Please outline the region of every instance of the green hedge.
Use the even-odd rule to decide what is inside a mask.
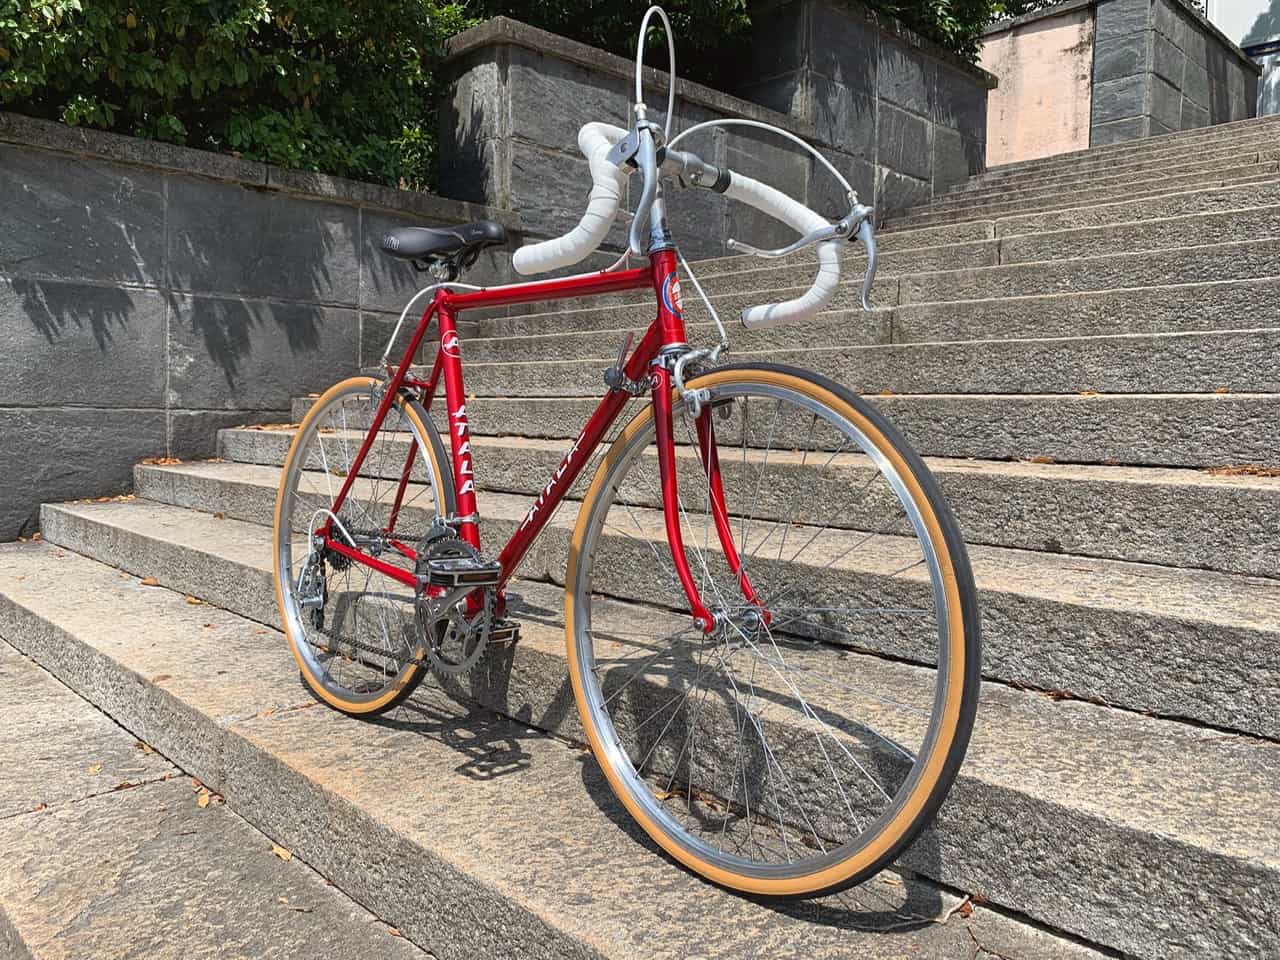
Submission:
[[[628,56],[634,51],[634,31],[649,0],[203,0],[0,0],[0,106],[36,116],[239,155],[285,166],[416,188],[430,188],[433,182],[435,105],[441,92],[436,72],[447,38],[489,15],[504,14]],[[681,75],[719,84],[741,60],[749,26],[746,0],[668,0],[679,41],[678,62]],[[900,18],[915,29],[972,59],[983,26],[994,17],[1036,6],[1039,0],[869,0],[871,5]]]
[[[469,23],[461,5],[433,0],[316,0],[284,3],[254,0],[0,0],[0,101],[24,113],[207,149],[230,151],[289,167],[323,171],[386,183],[429,185],[433,136],[432,106],[438,93],[432,69],[447,38]]]

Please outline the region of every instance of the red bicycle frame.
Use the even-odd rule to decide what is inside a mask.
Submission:
[[[712,630],[715,620],[702,601],[685,553],[677,488],[670,371],[657,361],[664,348],[687,344],[681,309],[675,252],[668,250],[651,253],[649,267],[509,285],[470,292],[439,290],[423,314],[399,364],[386,370],[390,377],[367,434],[330,510],[336,517],[400,389],[420,390],[424,407],[429,408],[443,376],[458,516],[453,520],[460,536],[479,550],[481,546],[473,463],[456,318],[464,310],[649,289],[653,290],[658,313],[623,366],[628,380],[651,383],[666,533],[675,567],[695,621],[706,633]],[[502,570],[499,590],[508,581],[631,397],[622,390],[610,390],[602,399],[498,557]],[[749,603],[759,604],[744,572],[728,520],[709,406],[698,415],[697,432],[702,467],[707,476],[716,528],[726,559]],[[332,536],[331,521],[317,531],[329,549],[413,588],[418,583],[412,572],[371,555]],[[405,558],[416,560],[415,549],[393,537],[417,449],[411,444],[385,533],[391,546]],[[412,362],[434,317],[438,321],[439,349],[427,380],[411,375]]]

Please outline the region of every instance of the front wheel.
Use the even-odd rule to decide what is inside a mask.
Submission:
[[[674,419],[679,506],[686,558],[716,626],[709,634],[693,624],[664,529],[652,405],[632,419],[603,458],[585,497],[570,549],[566,589],[566,625],[570,677],[588,741],[613,790],[647,833],[675,859],[717,884],[755,894],[788,897],[821,895],[859,883],[892,862],[932,819],[956,775],[974,722],[980,683],[979,615],[972,573],[957,525],[926,465],[880,415],[850,391],[807,371],[766,364],[720,368],[688,384],[710,394],[699,424],[676,397]],[[717,452],[729,528],[742,564],[735,570],[716,528],[717,505],[698,429]]]

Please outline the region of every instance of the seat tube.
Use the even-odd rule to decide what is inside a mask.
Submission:
[[[654,419],[666,534],[672,558],[679,580],[688,600],[693,620],[707,634],[714,628],[714,620],[701,598],[688,563],[683,540],[680,503],[677,482],[672,414],[671,373],[656,361],[652,369]]]
[[[438,316],[440,337],[439,347],[445,390],[448,423],[458,515],[465,520],[458,524],[459,535],[478,550],[480,543],[477,506],[475,492],[474,461],[470,440],[459,337],[457,333],[455,311],[446,303],[441,303]]]

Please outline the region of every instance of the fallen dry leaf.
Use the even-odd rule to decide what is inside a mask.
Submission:
[[[1035,455],[1024,458],[1025,462],[1036,464],[1052,464],[1056,462],[1052,457],[1045,455]]]
[[[199,793],[197,799],[197,806],[202,809],[206,808],[210,802],[210,795],[208,791],[203,788]]]
[[[1240,464],[1238,465],[1226,465],[1209,468],[1205,471],[1211,475],[1224,476],[1280,477],[1280,468],[1251,464]]]
[[[48,808],[48,804],[43,802],[31,808],[31,812],[39,812],[44,810]]]
[[[160,584],[157,578],[153,577],[147,577],[141,581],[141,584],[145,586],[159,586]]]
[[[258,719],[263,719],[271,717],[274,713],[274,709],[266,709],[261,711],[256,715]]]
[[[1088,391],[1081,391],[1078,396],[1085,397],[1096,397],[1101,395],[1098,391],[1086,390]]]
[[[967,919],[973,914],[973,905],[969,900],[965,900],[960,906],[958,912],[961,917]]]
[[[186,595],[185,600],[188,605],[203,605],[207,602],[192,595]]]
[[[279,859],[286,862],[290,861],[292,858],[292,853],[287,849],[279,845],[273,844],[272,849],[272,853]]]
[[[403,934],[395,927],[389,927],[388,930],[389,934],[393,937],[402,938]]]
[[[38,531],[32,535],[31,540],[33,542],[40,542],[42,539],[42,534]]]
[[[101,772],[102,768],[102,763],[90,765],[87,771],[90,775],[95,775]]]
[[[150,754],[154,753],[154,748],[149,744],[140,740],[135,742],[134,746],[145,754]]]
[[[182,462],[180,459],[171,457],[152,457],[141,460],[141,464],[146,465],[153,465],[164,466],[177,465]]]
[[[259,431],[289,431],[297,429],[300,424],[292,423],[269,423],[267,424],[259,424],[250,426],[248,429]]]
[[[215,512],[213,515],[214,519],[221,520],[225,520],[226,516],[225,512]]]
[[[171,675],[165,674],[161,674],[155,676],[151,678],[151,683],[159,683],[171,679]]]
[[[1215,388],[1215,394],[1223,395],[1232,393],[1231,392],[1230,388],[1223,387]]]

